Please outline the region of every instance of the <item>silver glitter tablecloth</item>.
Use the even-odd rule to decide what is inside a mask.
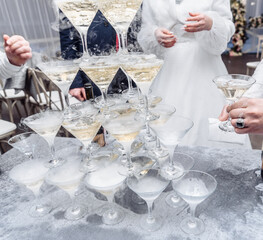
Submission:
[[[164,223],[161,229],[152,233],[146,232],[140,228],[139,223],[140,217],[147,212],[146,205],[138,205],[131,200],[131,191],[126,188],[115,195],[115,200],[122,208],[126,215],[124,221],[114,226],[107,226],[102,223],[101,215],[107,204],[104,198],[87,190],[83,185],[80,189],[76,200],[88,206],[89,214],[84,218],[74,222],[65,220],[63,214],[70,202],[68,195],[61,190],[47,185],[43,186],[43,201],[50,201],[54,208],[50,214],[39,219],[31,218],[28,214],[28,210],[34,201],[33,194],[24,187],[16,184],[7,176],[13,166],[25,160],[24,156],[14,148],[1,156],[0,165],[1,172],[0,177],[0,240],[7,240],[70,240],[74,239],[78,240],[91,239],[100,240],[104,239],[111,240],[136,240],[140,239],[147,240],[158,240],[165,239],[170,240],[193,239],[248,240],[246,239],[263,240],[263,214],[261,177],[257,175],[261,163],[259,150],[233,149],[215,149],[200,147],[179,147],[178,151],[186,153],[193,157],[196,162],[194,169],[202,170],[211,174],[215,177],[218,183],[216,191],[205,201],[197,207],[197,215],[204,220],[206,227],[205,232],[198,236],[191,236],[182,232],[179,227],[179,223],[188,213],[188,209],[178,212],[166,205],[164,199],[169,192],[169,188],[155,201],[154,210],[164,216]],[[77,143],[74,139],[56,138],[56,146],[69,147]],[[37,153],[45,157],[47,151],[44,141]]]

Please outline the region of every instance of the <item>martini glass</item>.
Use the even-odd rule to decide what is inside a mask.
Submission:
[[[10,178],[16,182],[16,183],[25,185],[26,187],[32,191],[37,201],[37,204],[31,207],[29,211],[29,215],[33,217],[41,217],[47,214],[51,211],[52,207],[49,205],[45,203],[45,204],[40,203],[39,196],[40,188],[44,182],[44,178],[49,169],[44,166],[42,161],[38,159],[33,159],[35,160],[29,160],[22,163],[16,166],[10,171],[9,176]]]
[[[115,29],[118,35],[119,46],[119,50],[118,53],[121,54],[128,54],[127,45],[127,32],[130,24],[134,18],[141,5],[142,1],[143,0],[115,0],[111,1],[105,0],[97,0],[99,8],[103,14],[109,21]]]
[[[92,102],[88,100],[86,101],[85,101],[73,104],[70,107],[70,109],[74,111],[80,111],[82,115],[84,115],[89,117],[93,117],[93,116],[98,114],[99,112],[98,108],[96,108]]]
[[[189,119],[182,116],[176,115],[174,115],[167,121],[164,124],[157,121],[152,121],[149,123],[151,128],[155,133],[160,140],[163,145],[168,149],[169,153],[169,163],[163,166],[162,167],[162,174],[167,178],[171,180],[180,176],[181,176],[183,170],[181,164],[179,164],[174,161],[173,162],[173,157],[175,149],[181,140],[186,134],[193,126],[193,121]]]
[[[197,205],[202,202],[214,192],[217,186],[217,182],[214,177],[204,172],[191,170],[186,172],[184,176],[178,181],[173,181],[173,187],[176,192],[189,204],[190,207],[191,217],[184,218],[180,225],[181,228],[185,233],[197,235],[202,233],[205,228],[204,222],[200,219],[195,217],[195,210]]]
[[[92,116],[92,117],[80,114],[82,113],[78,111],[68,111],[64,113],[64,120],[62,124],[62,126],[81,142],[84,146],[86,150],[86,155],[83,160],[80,167],[80,170],[84,172],[91,172],[96,170],[97,168],[96,164],[91,160],[91,151],[90,147],[92,141],[96,135],[101,125],[98,115]]]
[[[55,154],[55,150],[54,143],[55,137],[58,131],[61,126],[63,119],[63,115],[61,111],[46,110],[46,111],[32,115],[24,119],[23,122],[29,127],[46,140],[48,144],[51,151],[51,160],[45,163],[45,166],[49,168],[56,167],[64,163],[63,159],[56,158]]]
[[[55,0],[55,3],[66,16],[78,31],[80,34],[83,47],[83,53],[82,60],[86,60],[90,57],[89,56],[87,45],[87,35],[88,29],[92,21],[95,16],[98,9],[97,5],[97,1],[93,0]]]
[[[92,62],[86,63],[82,63],[80,66],[81,68],[91,79],[99,88],[102,94],[101,98],[97,98],[97,103],[101,109],[102,108],[108,107],[114,104],[112,101],[107,101],[107,91],[108,87],[112,81],[119,68],[119,64],[115,62],[112,58],[99,56],[101,57],[93,57],[93,58]]]
[[[151,169],[146,169],[138,175],[132,176],[127,179],[127,183],[128,187],[146,201],[148,208],[148,216],[143,216],[140,222],[142,228],[150,232],[158,230],[162,225],[162,220],[161,216],[154,216],[152,212],[152,206],[154,201],[163,191],[168,185],[170,181],[163,177],[161,175],[159,171],[155,169],[149,168]]]
[[[127,157],[126,166],[123,166],[119,171],[120,174],[127,176],[132,175],[134,170],[134,167],[132,163],[130,154],[131,150],[131,147],[132,143],[136,137],[138,135],[144,124],[144,121],[141,119],[135,120],[135,112],[133,111],[131,112],[119,115],[117,117],[111,118],[107,118],[103,124],[105,128],[117,141],[123,145]]]
[[[216,77],[213,81],[221,92],[222,92],[225,97],[228,104],[230,105],[232,104],[242,97],[245,92],[255,83],[255,79],[250,76],[237,74],[231,74],[227,75],[224,75]],[[232,132],[234,131],[234,127],[232,126],[230,116],[227,121],[222,122],[219,124],[219,128],[224,131],[228,132]]]
[[[195,162],[194,159],[190,156],[189,155],[177,152],[175,152],[173,156],[177,164],[177,166],[180,166],[182,170],[181,172],[181,176],[179,173],[173,180],[173,182],[179,181],[184,175],[184,171],[190,170],[193,166]],[[186,202],[182,200],[174,190],[173,192],[167,195],[166,199],[165,199],[167,204],[171,207],[179,209],[186,205]]]
[[[166,104],[160,103],[162,104],[154,105],[154,106],[150,108],[151,112],[152,112],[160,117],[154,121],[157,124],[165,124],[169,119],[175,112],[176,110],[174,106]],[[152,149],[149,150],[148,153],[150,156],[156,159],[163,158],[168,156],[169,152],[162,148],[158,137],[156,137],[156,147]]]
[[[120,165],[115,162],[95,172],[88,174],[86,178],[85,179],[85,183],[88,188],[93,189],[99,192],[105,196],[109,202],[110,206],[108,210],[104,211],[102,218],[103,222],[108,225],[114,225],[122,221],[125,215],[124,214],[116,205],[117,204],[113,204],[114,198],[114,194],[121,188],[125,181],[126,177],[119,174],[118,171],[120,167]]]
[[[79,187],[79,185],[81,181],[85,174],[85,173],[79,171],[79,167],[80,161],[77,159],[72,159],[67,161],[64,165],[57,168],[55,168],[49,171],[45,179],[48,184],[54,185],[58,187],[68,193],[71,199],[72,203],[70,207],[65,211],[64,216],[66,219],[71,220],[77,220],[84,217],[87,213],[87,207],[82,205],[75,202],[75,195]]]
[[[38,64],[38,68],[57,86],[59,87],[62,92],[64,96],[65,102],[67,106],[67,108],[70,104],[69,101],[69,97],[68,95],[69,89],[79,69],[79,67],[77,64],[70,60],[64,60],[62,61],[50,61],[52,62]]]
[[[36,145],[36,142],[40,139],[37,139],[37,134],[30,132],[25,132],[27,133],[23,133],[16,135],[8,140],[8,144],[15,148],[21,152],[26,155],[26,157],[30,159],[31,160],[33,159],[34,149]]]

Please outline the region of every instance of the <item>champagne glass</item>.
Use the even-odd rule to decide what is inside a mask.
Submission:
[[[190,170],[194,165],[195,161],[194,160],[191,156],[188,155],[183,153],[175,152],[173,156],[177,164],[177,165],[181,166],[182,171],[181,172],[181,176],[180,174],[176,176],[177,177],[173,179],[174,183],[175,181],[179,181],[183,176],[184,175],[184,171]],[[186,204],[174,190],[173,192],[167,195],[165,201],[166,199],[166,203],[171,207],[176,208],[178,209],[182,207]]]
[[[229,75],[224,75],[216,77],[213,81],[216,85],[218,89],[222,92],[225,97],[228,104],[230,105],[242,97],[245,92],[255,83],[255,79],[253,77],[245,75],[237,74],[227,74]],[[231,124],[231,120],[229,116],[228,120],[219,124],[219,128],[224,131],[229,132],[233,132],[234,130],[233,126]]]
[[[12,137],[8,140],[8,144],[15,148],[21,152],[26,155],[26,157],[30,159],[31,160],[33,159],[34,149],[35,149],[36,143],[39,139],[37,138],[37,134],[31,132],[28,132],[24,133],[18,134]]]
[[[103,14],[109,21],[115,29],[118,35],[119,49],[119,54],[128,54],[127,45],[127,33],[129,26],[136,14],[139,9],[142,2],[142,0],[115,0],[111,1],[105,0],[97,0],[99,8]]]
[[[32,217],[41,217],[47,214],[51,211],[52,207],[48,204],[47,203],[43,204],[40,202],[39,197],[40,188],[44,182],[44,178],[49,169],[45,167],[42,160],[38,159],[33,159],[35,160],[29,160],[22,163],[16,166],[10,171],[9,176],[12,180],[19,184],[22,184],[32,191],[36,199],[37,203],[37,204],[31,207],[29,211],[29,215]]]
[[[82,60],[86,61],[89,57],[89,55],[87,45],[87,35],[88,29],[90,25],[98,10],[97,1],[93,0],[55,0],[55,3],[66,16],[77,30],[80,34],[83,48],[83,53]]]
[[[155,199],[159,196],[168,185],[170,181],[162,176],[157,169],[149,168],[150,169],[145,169],[140,173],[130,177],[127,179],[127,183],[128,187],[146,201],[148,208],[148,213],[147,217],[143,216],[140,222],[141,227],[146,230],[150,232],[158,230],[162,225],[162,220],[161,216],[154,216],[152,210],[153,203]]]
[[[163,145],[168,149],[169,153],[169,163],[163,166],[162,167],[162,174],[166,177],[171,180],[178,177],[179,176],[181,176],[182,169],[181,165],[179,165],[174,160],[173,162],[173,157],[175,149],[181,140],[186,134],[193,126],[194,125],[193,121],[185,117],[178,115],[174,115],[167,121],[163,124],[158,121],[153,121],[149,122],[151,128],[155,133],[160,140]]]
[[[185,172],[185,175],[178,181],[176,180],[172,182],[173,187],[176,192],[189,204],[190,207],[191,217],[184,218],[180,225],[181,228],[185,233],[197,235],[202,233],[205,229],[204,222],[200,219],[195,216],[195,210],[197,205],[202,202],[214,192],[217,186],[217,182],[214,177],[204,172],[198,171],[190,170]]]
[[[51,160],[45,163],[45,166],[49,168],[56,167],[64,163],[65,160],[57,158],[56,158],[55,154],[55,150],[54,143],[55,137],[58,131],[61,126],[63,119],[63,115],[61,111],[46,110],[46,111],[35,114],[28,117],[23,120],[24,125],[25,124],[29,127],[46,140],[48,144],[51,151]]]
[[[139,133],[142,128],[144,124],[143,120],[139,119],[135,121],[135,113],[136,112],[132,111],[127,113],[116,116],[118,117],[111,118],[107,118],[103,124],[103,125],[108,132],[118,141],[123,145],[127,157],[126,166],[124,166],[120,169],[119,173],[126,176],[132,175],[134,170],[134,167],[131,161],[130,150],[131,152],[131,145],[134,140]]]
[[[86,151],[86,155],[83,160],[80,167],[80,170],[84,172],[89,172],[97,170],[97,165],[91,159],[91,151],[90,147],[92,141],[96,135],[101,125],[100,119],[98,115],[92,116],[93,117],[84,115],[79,111],[76,111],[71,110],[64,112],[64,120],[62,124],[62,126],[81,142],[84,146]]]
[[[107,199],[110,205],[109,209],[103,212],[102,219],[105,224],[109,225],[113,225],[117,224],[122,221],[125,215],[124,214],[117,206],[117,205],[113,203],[114,201],[114,194],[121,188],[125,181],[126,177],[119,174],[118,171],[120,167],[120,165],[115,162],[103,168],[102,168],[95,172],[93,172],[87,175],[85,179],[85,183],[88,188],[93,189],[99,192],[104,195]]]
[[[71,206],[65,211],[64,216],[66,219],[74,221],[82,218],[87,214],[88,210],[86,206],[79,204],[76,203],[75,199],[75,195],[79,187],[81,181],[85,174],[85,173],[79,171],[79,168],[80,160],[73,157],[73,159],[68,160],[65,164],[59,167],[53,169],[48,172],[46,177],[45,179],[48,184],[54,185],[58,187],[68,193],[71,199]]]

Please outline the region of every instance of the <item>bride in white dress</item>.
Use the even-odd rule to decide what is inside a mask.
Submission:
[[[225,102],[224,98],[212,81],[214,77],[227,73],[226,68],[221,58],[221,54],[226,50],[229,41],[235,30],[232,20],[232,14],[230,8],[230,0],[225,0],[144,0],[142,14],[142,27],[138,35],[138,40],[141,46],[146,53],[154,53],[159,57],[164,59],[164,64],[158,75],[154,80],[151,86],[152,94],[161,96],[166,103],[173,104],[176,108],[176,113],[188,117],[194,121],[194,126],[183,140],[183,144],[194,145],[215,146],[216,142],[209,141],[209,127],[208,118],[218,118]]]

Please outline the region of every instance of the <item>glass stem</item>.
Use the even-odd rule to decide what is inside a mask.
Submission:
[[[159,138],[157,136],[156,138],[156,149],[158,150],[162,150]]]
[[[53,161],[55,161],[55,147],[53,142],[51,145],[50,143],[50,149],[52,160]]]
[[[130,171],[132,169],[133,165],[131,159],[130,151],[128,151],[126,152],[127,160],[127,167]]]
[[[153,223],[155,220],[153,216],[152,211],[153,201],[147,201],[148,213],[147,219],[147,223]]]
[[[190,207],[190,213],[192,218],[195,219],[195,215],[196,207],[198,205],[194,204],[191,204]]]
[[[118,31],[118,37],[119,49],[118,53],[121,54],[126,54],[128,53],[127,44],[127,35],[126,31],[120,31],[122,30]]]

